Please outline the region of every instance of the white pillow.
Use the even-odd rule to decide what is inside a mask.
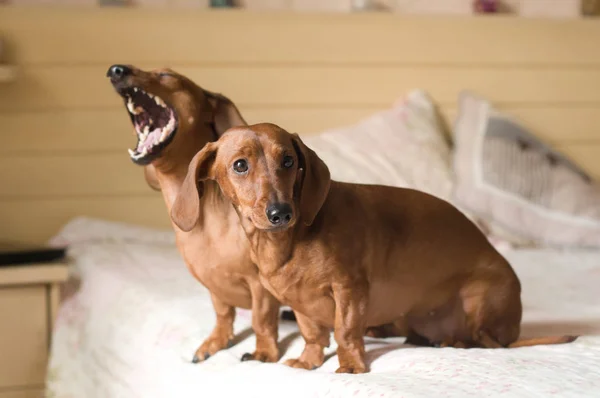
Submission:
[[[311,148],[323,159],[330,169],[332,179],[345,182],[385,185],[418,189],[446,200],[450,199],[452,188],[451,152],[433,103],[423,90],[414,90],[389,109],[377,113],[353,125],[327,130],[317,135],[302,137],[304,143]]]

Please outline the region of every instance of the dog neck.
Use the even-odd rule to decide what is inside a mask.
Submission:
[[[263,276],[268,277],[272,275],[282,268],[292,258],[294,249],[294,243],[304,227],[300,222],[291,227],[284,230],[270,231],[258,229],[251,221],[241,216],[242,226],[249,240],[254,263],[257,264],[259,271]]]
[[[169,213],[180,191],[188,171],[189,164],[194,156],[209,142],[206,137],[212,137],[217,138],[210,124],[205,124],[201,126],[202,131],[186,132],[186,145],[181,145],[171,148],[167,147],[165,155],[153,161],[153,165],[156,171],[156,177],[159,183],[163,197]],[[201,207],[218,203],[225,203],[229,202],[223,196],[217,184],[207,180],[204,184],[204,190],[202,198],[200,201]]]

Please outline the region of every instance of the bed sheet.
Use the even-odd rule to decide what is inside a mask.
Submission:
[[[69,243],[73,278],[58,314],[52,343],[47,382],[47,396],[64,398],[127,397],[211,397],[215,396],[272,397],[501,397],[599,397],[600,391],[600,251],[510,250],[505,252],[522,281],[524,306],[523,337],[565,333],[584,335],[575,342],[567,345],[492,350],[416,348],[402,344],[403,338],[367,339],[366,344],[370,373],[361,375],[340,375],[333,373],[338,365],[333,337],[325,365],[314,371],[294,370],[283,365],[240,361],[241,354],[254,350],[250,311],[238,310],[235,325],[236,343],[232,348],[219,352],[204,363],[192,364],[190,360],[196,348],[210,332],[215,319],[208,292],[191,277],[177,253],[172,233],[94,219],[80,218],[70,222],[51,242],[56,244]],[[304,345],[293,322],[281,322],[279,331],[284,360],[300,354]]]

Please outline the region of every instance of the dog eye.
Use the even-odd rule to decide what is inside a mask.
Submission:
[[[243,174],[247,172],[248,170],[248,164],[246,160],[242,159],[237,159],[233,164],[233,168],[235,172],[239,174]]]
[[[287,155],[283,157],[282,166],[285,168],[291,168],[294,164],[294,160],[292,156]]]

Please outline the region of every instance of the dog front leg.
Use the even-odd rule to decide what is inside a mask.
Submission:
[[[336,307],[335,314],[334,337],[338,345],[337,352],[340,366],[335,373],[365,373],[367,369],[364,361],[365,351],[363,338],[366,328],[367,293],[369,289],[353,287],[352,289],[345,286],[333,286],[333,293]]]
[[[235,308],[223,302],[211,292],[211,298],[216,315],[216,324],[211,334],[202,344],[197,350],[193,358],[192,362],[195,363],[206,360],[217,352],[228,347],[234,335],[233,332],[233,325],[235,318]]]
[[[329,328],[320,325],[304,315],[298,312],[294,311],[300,331],[305,341],[305,347],[300,357],[296,359],[290,359],[285,362],[285,365],[295,368],[299,368],[311,370],[321,366],[324,361],[324,348],[330,346],[330,332]]]
[[[252,298],[252,327],[256,336],[256,349],[254,353],[246,353],[241,357],[241,361],[256,360],[263,362],[277,362],[279,358],[279,349],[277,344],[278,336],[278,323],[280,303],[258,282],[252,282],[250,287]]]

